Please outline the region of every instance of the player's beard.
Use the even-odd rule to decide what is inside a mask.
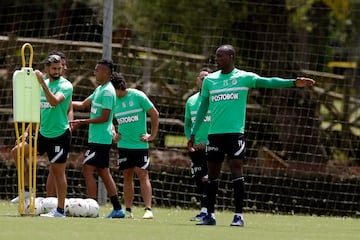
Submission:
[[[56,81],[59,80],[61,75],[60,74],[58,75],[49,74],[49,78],[50,78]]]

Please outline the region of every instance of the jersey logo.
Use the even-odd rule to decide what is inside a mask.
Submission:
[[[245,142],[242,140],[238,140],[239,148],[239,150],[233,154],[235,155],[233,156],[239,156],[244,150],[245,146]]]
[[[64,150],[59,146],[55,146],[54,151],[56,153],[57,153],[50,161],[51,163],[55,163],[64,153]]]
[[[144,156],[144,160],[143,158],[145,164],[140,168],[142,169],[147,169],[150,163],[150,158],[148,156]]]
[[[96,114],[98,109],[94,107],[91,107],[91,113]]]
[[[90,150],[87,150],[85,154],[86,158],[83,160],[83,164],[84,164],[88,161],[94,157],[95,157],[95,152],[94,152],[90,154]]]
[[[239,99],[239,93],[226,93],[222,94],[218,94],[211,97],[211,101],[214,102],[224,101],[231,100],[235,100]]]
[[[117,165],[121,165],[120,164],[127,161],[127,158],[125,157],[123,158],[119,158],[117,161]]]
[[[139,121],[139,117],[138,115],[134,115],[132,116],[127,116],[119,118],[117,120],[119,124],[130,123]]]
[[[49,102],[41,102],[40,105],[41,110],[42,109],[46,109],[55,108],[55,106],[51,106]]]

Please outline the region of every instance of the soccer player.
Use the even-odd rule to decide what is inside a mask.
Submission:
[[[208,182],[207,187],[208,215],[201,220],[197,225],[216,225],[214,206],[216,201],[216,196],[218,189],[218,184],[221,167],[225,157],[227,157],[232,177],[235,205],[235,212],[233,220],[230,226],[244,226],[243,214],[243,201],[245,192],[243,170],[243,161],[245,157],[245,145],[244,136],[246,105],[248,90],[251,88],[274,88],[301,87],[312,86],[315,82],[313,79],[301,77],[294,79],[284,79],[276,77],[270,78],[261,77],[254,73],[245,71],[238,69],[234,66],[235,51],[232,45],[222,45],[216,51],[216,60],[218,71],[208,75],[204,80],[201,93],[202,99],[188,145],[189,148],[194,148],[195,136],[204,119],[205,114],[210,110],[211,112],[211,118],[206,149],[208,165]]]
[[[96,88],[92,94],[83,101],[73,101],[73,108],[76,110],[83,110],[91,107],[90,114],[90,118],[86,119],[77,119],[70,122],[73,126],[73,130],[83,124],[89,124],[88,149],[85,155],[82,172],[85,180],[88,196],[90,198],[96,199],[97,191],[96,181],[93,174],[95,169],[103,181],[113,206],[113,210],[106,218],[124,218],[125,214],[120,203],[116,186],[109,169],[110,153],[112,142],[112,114],[116,99],[116,95],[115,90],[110,81],[111,75],[113,72],[113,64],[112,60],[104,59],[100,59],[96,64],[94,73],[97,81],[100,85]]]
[[[139,90],[126,87],[126,83],[124,77],[119,74],[113,75],[111,80],[116,90],[117,100],[114,112],[114,116],[118,124],[117,133],[114,126],[113,131],[114,141],[117,142],[118,152],[118,162],[119,168],[122,172],[124,177],[124,195],[126,210],[126,218],[133,218],[132,209],[134,194],[134,185],[133,178],[135,172],[139,178],[141,193],[145,207],[143,219],[153,219],[153,213],[151,208],[152,198],[152,189],[149,177],[148,170],[150,165],[149,152],[149,142],[155,139],[158,131],[158,121],[159,113],[153,104],[143,92]],[[151,123],[151,134],[147,133],[147,128],[146,119],[147,113],[150,117]]]
[[[55,178],[52,172],[51,168],[50,167],[49,172],[47,179],[46,188],[46,197],[57,197]],[[61,70],[61,75],[64,77],[67,69],[66,56],[63,52],[54,50],[49,53],[48,56],[55,55],[56,55],[60,56],[62,69]],[[24,180],[25,194],[25,198],[29,198],[28,179],[28,166],[26,163],[25,165]],[[24,132],[25,138],[26,139],[24,147],[24,156],[27,157],[28,155],[29,148],[28,143],[28,126],[27,128]],[[18,146],[21,146],[21,143],[16,143],[16,145],[12,148],[11,153],[15,160],[17,159],[17,150]],[[70,102],[68,112],[68,121],[73,120],[73,112],[72,105]],[[17,203],[19,199],[20,198],[16,197],[10,201],[12,202],[10,203]],[[43,77],[47,78],[47,75]]]
[[[207,198],[204,190],[207,184],[208,177],[207,172],[207,164],[205,152],[205,148],[207,140],[209,124],[210,124],[210,115],[208,111],[200,127],[195,136],[195,147],[188,152],[192,162],[191,167],[191,174],[194,179],[197,189],[197,193],[201,195],[201,208],[200,213],[191,219],[191,221],[201,221],[207,214],[206,200]],[[192,127],[196,117],[198,108],[200,104],[201,100],[201,89],[204,78],[210,73],[213,72],[208,68],[202,68],[196,80],[196,84],[199,90],[200,91],[191,96],[187,99],[185,107],[184,128],[185,135],[189,141]]]
[[[68,115],[69,105],[71,102],[73,90],[72,84],[66,79],[61,76],[62,67],[60,55],[51,55],[46,59],[45,67],[46,77],[38,70],[34,70],[41,87],[41,108],[40,131],[38,141],[38,151],[40,155],[44,154],[46,152],[50,162],[50,171],[53,175],[55,184],[57,190],[58,204],[57,208],[46,214],[42,214],[39,216],[50,217],[65,217],[64,205],[67,191],[67,181],[65,172],[66,166],[66,162],[69,153],[71,140],[71,135],[69,127]]]
[[[55,180],[54,176],[51,170],[50,168],[50,170],[47,178],[46,187],[46,197],[56,197],[57,195],[56,189]],[[60,56],[62,68],[61,75],[66,78],[66,74],[67,66],[66,56],[63,52],[55,50],[49,53],[49,57],[51,55],[56,55]],[[68,119],[69,121],[73,120],[73,111],[72,104],[70,101],[68,112]],[[71,129],[70,127],[70,131],[71,133]]]

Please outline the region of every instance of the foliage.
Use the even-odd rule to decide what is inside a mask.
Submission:
[[[135,33],[135,43],[145,44],[156,48],[176,50],[180,50],[193,53],[202,54],[208,54],[211,43],[215,39],[211,39],[213,33],[221,34],[226,37],[229,33],[225,24],[231,25],[231,20],[235,13],[231,8],[230,4],[220,0],[206,1],[178,1],[176,5],[172,0],[136,0],[134,1],[126,1],[124,4],[124,13],[126,13],[126,20]],[[216,11],[219,7],[223,11]],[[219,40],[216,45],[222,44]],[[227,12],[230,14],[223,14]]]

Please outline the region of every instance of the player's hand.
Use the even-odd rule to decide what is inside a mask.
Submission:
[[[121,138],[121,134],[120,134],[115,131],[113,131],[112,134],[112,139],[114,143],[117,143]]]
[[[70,122],[69,123],[69,131],[72,133],[75,129],[74,128],[74,124]]]
[[[144,142],[148,142],[153,140],[153,139],[150,134],[146,133],[147,134],[142,134],[140,137],[140,141]]]
[[[15,141],[15,145],[19,145],[22,141],[22,139],[24,134],[24,137],[25,143],[27,141],[28,137],[28,132],[25,131],[23,134],[23,135],[20,135],[19,138]]]
[[[313,79],[309,78],[301,77],[297,77],[299,78],[296,78],[295,82],[295,86],[298,87],[307,87],[311,86],[315,84],[315,81]]]
[[[72,131],[76,129],[80,126],[85,123],[83,119],[75,119],[77,120],[73,120],[69,121],[70,127],[72,130]]]
[[[34,72],[40,85],[44,84],[44,79],[43,81],[44,77],[44,76],[42,72],[38,70],[35,70]]]
[[[188,149],[190,152],[194,152],[195,151],[195,147],[194,145],[195,141],[194,139],[194,135],[191,135],[189,141],[188,139],[188,144],[187,142]]]
[[[197,150],[205,150],[205,146],[201,141],[196,147]]]

